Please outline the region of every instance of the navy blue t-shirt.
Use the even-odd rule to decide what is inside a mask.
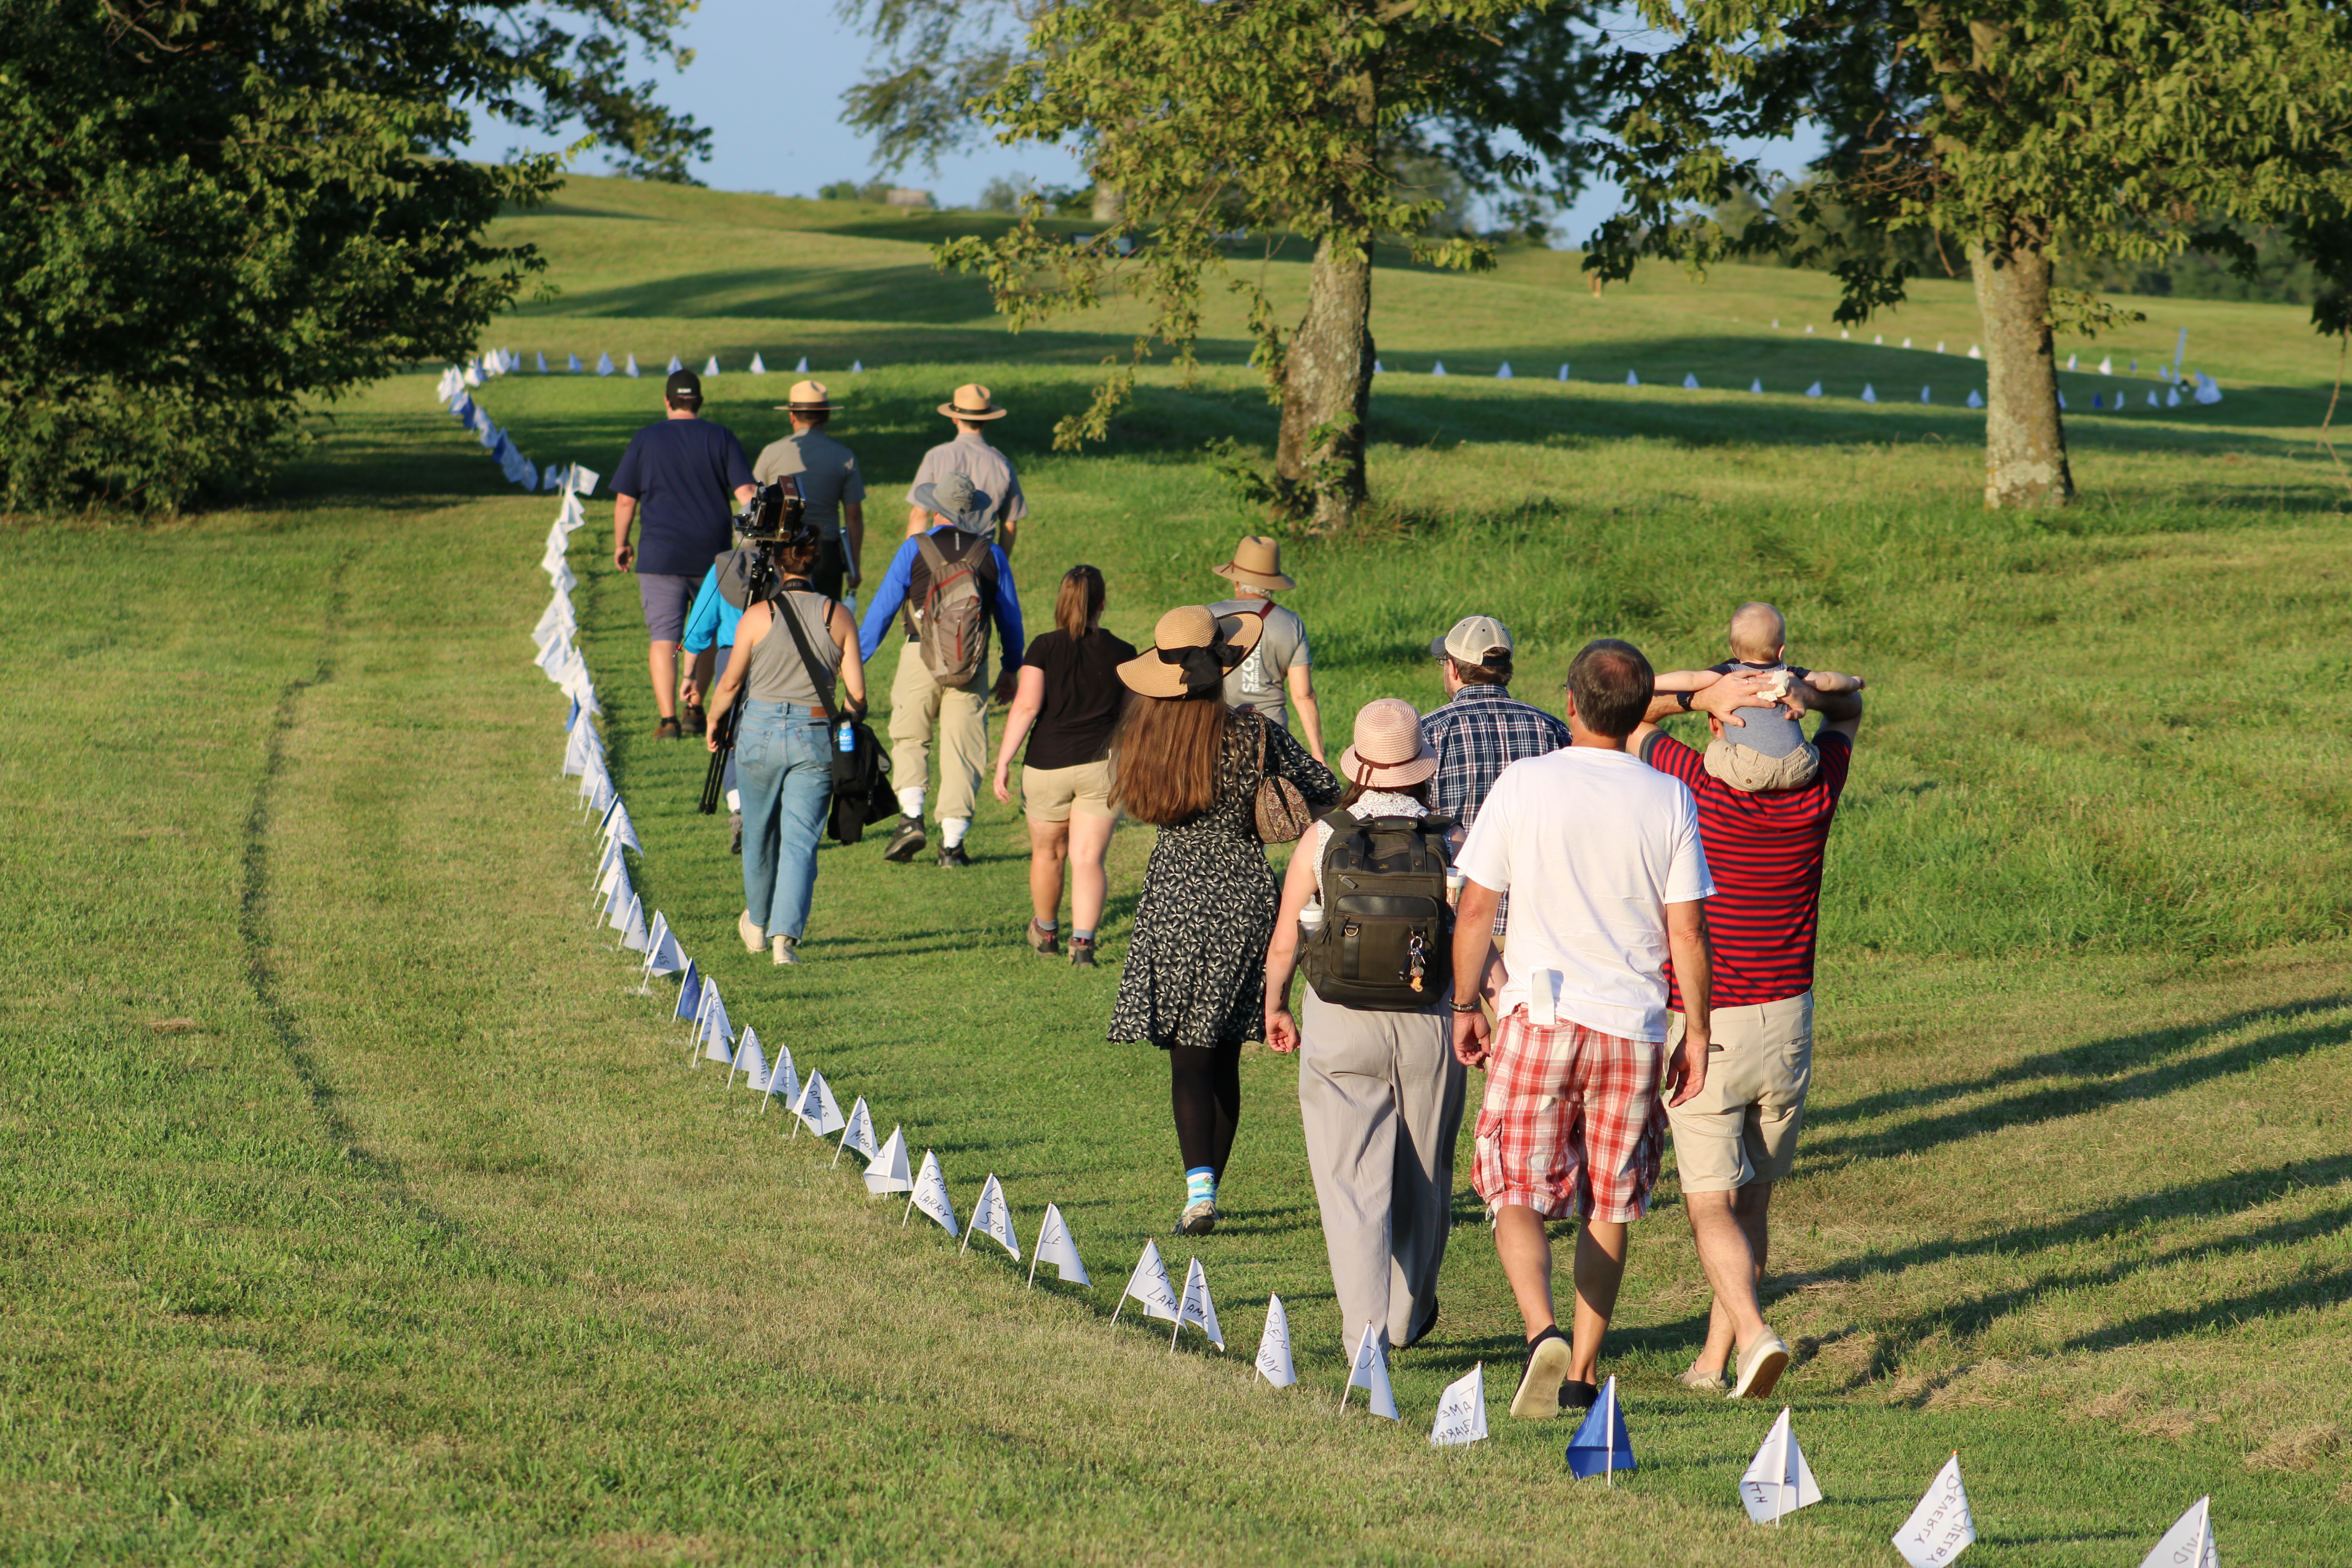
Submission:
[[[756,481],[737,437],[725,426],[698,419],[667,419],[644,428],[632,438],[612,482],[614,492],[636,500],[641,534],[635,570],[644,574],[700,577],[732,542],[733,491]]]

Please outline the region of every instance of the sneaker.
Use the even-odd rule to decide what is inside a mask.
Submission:
[[[1712,1373],[1703,1373],[1695,1366],[1680,1373],[1678,1380],[1683,1386],[1695,1390],[1722,1394],[1730,1388],[1732,1381],[1727,1370]]]
[[[769,942],[761,927],[752,920],[747,909],[739,917],[738,926],[740,937],[749,952],[756,954],[767,950]]]
[[[685,731],[699,736],[707,732],[707,721],[705,710],[701,705],[690,702],[685,708],[683,716]]]
[[[1043,955],[1053,955],[1060,952],[1057,931],[1045,930],[1033,918],[1025,932],[1027,942],[1035,952]]]
[[[1069,961],[1074,967],[1097,967],[1096,943],[1093,939],[1072,938],[1069,949]]]
[[[1561,1383],[1559,1402],[1561,1410],[1584,1410],[1591,1408],[1597,1403],[1599,1396],[1599,1385],[1570,1379]]]
[[[657,741],[677,741],[682,738],[681,727],[677,718],[664,718],[657,723],[654,738]]]
[[[888,862],[906,863],[925,846],[926,839],[920,818],[902,816],[898,829],[885,848],[884,858]]]
[[[1777,1333],[1768,1328],[1738,1353],[1737,1378],[1727,1397],[1761,1399],[1769,1395],[1791,1357],[1789,1348]]]
[[[1522,1418],[1550,1418],[1564,1403],[1560,1394],[1571,1359],[1570,1341],[1554,1325],[1544,1330],[1528,1344],[1527,1364],[1509,1406],[1512,1415]]]
[[[778,935],[772,940],[772,962],[775,966],[800,965],[803,961],[797,956],[797,940],[788,935]]]
[[[1191,1205],[1183,1210],[1173,1234],[1188,1237],[1204,1236],[1213,1231],[1221,1216],[1213,1201],[1206,1200]]]
[[[740,811],[730,811],[729,817],[729,828],[730,839],[730,853],[739,856],[742,853],[743,817]]]
[[[969,867],[971,862],[962,845],[952,846],[942,846],[939,853],[939,865],[943,868]]]

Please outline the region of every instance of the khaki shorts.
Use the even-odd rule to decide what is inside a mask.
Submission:
[[[1810,1080],[1812,994],[1808,993],[1766,1004],[1715,1008],[1711,1015],[1712,1045],[1705,1087],[1696,1098],[1667,1109],[1682,1189],[1686,1193],[1728,1192],[1755,1181],[1778,1181],[1792,1170]],[[1681,1014],[1668,1014],[1667,1058],[1683,1042],[1685,1026]]]
[[[1802,788],[1819,777],[1819,750],[1811,743],[1801,744],[1785,755],[1775,757],[1722,739],[1712,740],[1703,756],[1703,767],[1712,777],[1742,793],[1764,793]]]
[[[1074,814],[1112,818],[1118,815],[1108,800],[1113,784],[1111,763],[1105,761],[1055,769],[1024,768],[1021,789],[1024,814],[1030,820],[1044,823],[1066,823]]]

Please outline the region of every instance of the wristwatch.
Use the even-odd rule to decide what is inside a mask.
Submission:
[[[1676,692],[1679,708],[1682,712],[1687,713],[1693,711],[1693,692],[1687,689]]]

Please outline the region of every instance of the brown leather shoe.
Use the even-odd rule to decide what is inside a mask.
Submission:
[[[683,738],[679,721],[674,718],[665,718],[658,722],[654,737],[658,741],[676,741]]]
[[[707,732],[707,721],[704,708],[697,703],[688,703],[684,710],[684,724],[686,731],[700,736]]]

